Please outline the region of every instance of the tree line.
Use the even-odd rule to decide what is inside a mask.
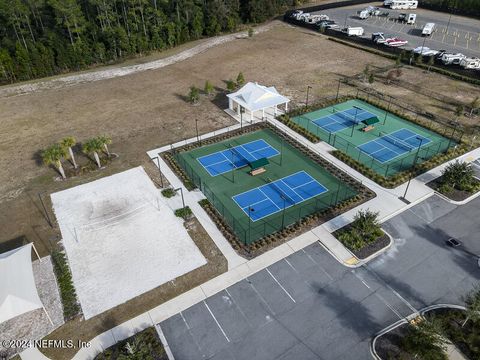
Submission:
[[[480,17],[480,0],[420,0],[420,6],[449,12],[463,15]]]
[[[0,84],[33,79],[85,68],[97,64],[111,63],[129,56],[146,54],[151,51],[167,49],[189,41],[226,32],[235,31],[240,24],[262,22],[280,13],[290,6],[296,4],[299,0],[0,0]]]

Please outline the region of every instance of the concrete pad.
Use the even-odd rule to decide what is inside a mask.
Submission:
[[[280,260],[294,252],[292,248],[287,244],[284,243],[269,251],[251,260],[247,264],[252,272],[256,272],[263,269]]]
[[[302,234],[295,238],[289,241],[288,240],[288,245],[295,251],[296,251],[300,250],[309,245],[319,240],[317,235],[315,235],[312,231],[308,231],[303,234]]]

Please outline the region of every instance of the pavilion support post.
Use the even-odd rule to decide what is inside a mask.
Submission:
[[[239,105],[237,102],[237,114],[240,115],[241,109],[240,103]]]
[[[32,247],[37,257],[40,262],[42,261],[36,248],[34,244],[35,243],[32,243]]]

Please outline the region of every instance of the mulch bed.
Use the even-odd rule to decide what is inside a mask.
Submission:
[[[407,334],[408,324],[404,324],[387,333],[383,335],[378,338],[375,345],[375,349],[378,355],[382,359],[398,359],[407,360],[414,359],[413,356],[401,350],[400,345],[401,339]]]
[[[456,201],[461,201],[465,200],[474,194],[476,193],[473,193],[469,192],[456,189],[455,189],[450,193],[446,194],[439,191],[439,189],[442,184],[442,176],[438,178],[433,180],[426,184],[426,185],[445,196],[451,200]],[[475,178],[476,183],[480,185],[480,181],[476,179]]]

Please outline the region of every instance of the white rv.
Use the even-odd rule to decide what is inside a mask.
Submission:
[[[423,28],[422,32],[422,36],[429,36],[434,32],[435,28],[435,23],[427,23]]]
[[[389,7],[394,10],[400,10],[417,9],[418,5],[418,0],[394,0],[390,1],[386,1],[384,2],[384,6]]]
[[[363,27],[348,27],[341,30],[344,32],[349,36],[361,36],[364,34],[364,30]]]
[[[460,66],[466,69],[480,69],[480,58],[465,58],[460,61]]]
[[[459,65],[461,61],[462,60],[466,58],[466,56],[465,55],[460,53],[452,54],[448,53],[444,53],[441,58],[442,63],[445,65]]]

